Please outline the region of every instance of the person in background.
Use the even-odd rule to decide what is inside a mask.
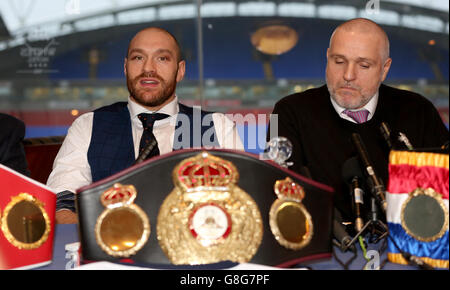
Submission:
[[[29,172],[25,153],[23,145],[23,141],[25,133],[25,127],[24,123],[20,120],[16,118],[6,114],[0,113],[0,163],[24,175],[29,176]]]

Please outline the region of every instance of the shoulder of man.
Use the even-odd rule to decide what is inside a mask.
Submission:
[[[0,121],[2,129],[2,130],[11,131],[17,130],[18,131],[23,131],[25,130],[25,126],[24,122],[10,115],[6,114],[0,113]]]
[[[182,113],[190,115],[192,115],[194,111],[194,109],[199,109],[201,113],[201,114],[205,115],[208,114],[212,114],[216,112],[203,110],[201,107],[194,107],[188,106],[179,102],[178,101],[179,108],[179,112]]]
[[[299,109],[304,106],[308,107],[313,106],[320,105],[321,102],[329,102],[329,93],[326,85],[322,85],[322,86],[314,88],[309,89],[301,92],[291,94],[283,98],[276,102],[275,107],[290,107],[294,109],[298,108]]]
[[[380,97],[384,98],[389,101],[394,103],[396,105],[421,106],[429,107],[430,106],[434,106],[430,100],[418,93],[411,91],[397,88],[383,84],[381,84],[379,89],[379,93]]]
[[[117,102],[110,105],[108,105],[95,109],[94,112],[117,112],[127,107],[128,102]]]

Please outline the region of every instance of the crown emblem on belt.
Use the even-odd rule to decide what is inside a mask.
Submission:
[[[275,181],[274,189],[275,193],[279,199],[292,200],[292,201],[301,202],[305,196],[305,192],[302,186],[301,186],[294,182],[289,178],[285,178],[287,179]]]
[[[180,163],[177,168],[173,172],[173,178],[175,182],[175,185],[187,192],[209,188],[217,190],[226,190],[237,182],[239,175],[235,166],[230,162],[204,152],[191,159],[187,159]]]
[[[136,190],[133,185],[123,185],[116,183],[102,194],[100,200],[102,204],[106,207],[115,207],[133,203],[137,195]]]

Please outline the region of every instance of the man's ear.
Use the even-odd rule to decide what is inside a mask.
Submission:
[[[383,68],[383,71],[381,81],[383,82],[386,78],[389,70],[392,63],[392,59],[390,58],[388,58],[384,64],[382,70]]]
[[[186,64],[184,60],[181,60],[178,64],[178,73],[177,71],[176,81],[179,82],[184,78],[185,72]]]
[[[124,75],[127,76],[127,71],[126,67],[127,63],[127,57],[125,57],[124,62]]]

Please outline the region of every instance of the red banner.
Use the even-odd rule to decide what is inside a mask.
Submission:
[[[29,268],[38,267],[50,263],[52,259],[55,216],[56,194],[49,188],[44,185],[10,169],[0,164],[0,269]]]

